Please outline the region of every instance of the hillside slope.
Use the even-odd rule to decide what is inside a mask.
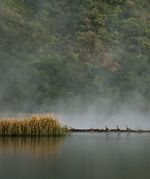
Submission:
[[[75,101],[82,106],[90,101],[100,103],[102,98],[108,98],[113,103],[119,104],[136,96],[145,100],[141,107],[148,107],[150,103],[150,30],[150,5],[149,0],[78,0],[74,1],[68,0],[25,0],[7,0],[0,2],[0,98],[1,110],[26,111],[33,109],[37,109],[48,104],[52,106],[60,99],[67,105]]]

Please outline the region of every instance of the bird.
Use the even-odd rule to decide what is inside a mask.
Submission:
[[[109,131],[109,129],[106,125],[105,130],[108,131]]]
[[[117,131],[120,131],[120,129],[117,125]]]

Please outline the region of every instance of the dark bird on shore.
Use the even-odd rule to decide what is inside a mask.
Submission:
[[[126,131],[129,131],[130,129],[129,130],[128,125],[126,125]]]
[[[106,125],[105,130],[108,131],[109,131],[109,129]]]
[[[120,129],[117,125],[117,131],[120,131]]]

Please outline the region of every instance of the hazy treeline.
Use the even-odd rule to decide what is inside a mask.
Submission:
[[[150,33],[150,4],[149,0],[56,0],[1,0],[0,3],[0,107],[0,111],[21,111],[32,112],[34,109],[38,110],[43,106],[46,110],[46,106],[50,108],[59,102],[64,106],[77,104],[82,107],[87,103],[94,103],[98,105],[109,100],[113,107],[127,102],[138,105],[141,109],[146,110],[150,107]]]

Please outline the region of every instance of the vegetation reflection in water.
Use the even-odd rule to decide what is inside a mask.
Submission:
[[[58,153],[61,147],[64,142],[64,137],[12,137],[0,137],[0,153],[2,153],[9,156],[12,155],[17,152],[19,155],[19,153],[24,154],[30,154],[34,157],[37,157],[50,155],[54,155]]]

